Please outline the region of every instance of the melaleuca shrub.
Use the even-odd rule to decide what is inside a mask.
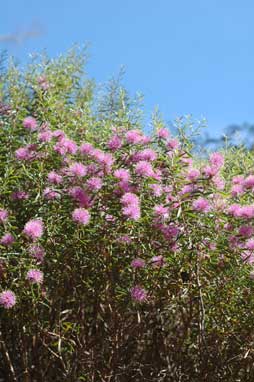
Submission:
[[[36,106],[40,94],[41,104],[30,113],[15,112],[14,104],[3,110],[1,120],[6,145],[1,146],[4,171],[1,181],[0,231],[1,261],[0,265],[1,283],[0,300],[3,374],[7,377],[23,380],[25,372],[33,380],[105,380],[125,381],[127,377],[139,381],[149,378],[156,380],[180,380],[193,381],[209,377],[211,381],[231,375],[240,377],[253,375],[253,355],[248,349],[252,342],[252,299],[254,250],[254,206],[253,202],[254,176],[248,171],[230,174],[230,158],[225,160],[222,153],[215,152],[202,162],[193,156],[187,144],[162,127],[149,136],[135,126],[114,121],[101,136],[98,128],[87,136],[80,126],[79,114],[72,114],[72,126],[79,125],[76,129],[68,128],[68,122],[62,130],[46,106],[51,95],[50,76],[43,75],[37,78],[38,93],[32,96]]]

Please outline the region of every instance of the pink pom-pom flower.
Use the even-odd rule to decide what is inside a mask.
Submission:
[[[43,272],[39,271],[41,270],[34,269],[30,269],[27,273],[26,278],[30,283],[35,284],[41,284],[43,281]]]
[[[79,177],[83,177],[87,174],[87,170],[86,166],[81,163],[77,162],[76,162],[72,164],[71,164],[68,170],[69,170],[69,174],[73,176]]]
[[[207,199],[201,197],[194,201],[192,205],[194,210],[197,210],[195,211],[206,213],[210,211],[211,207]]]
[[[37,126],[37,122],[36,119],[30,116],[26,117],[23,121],[23,127],[28,130],[33,131],[35,131],[36,130],[38,125]]]
[[[141,132],[137,130],[129,130],[125,135],[127,143],[132,144],[141,144],[143,136]]]
[[[134,268],[141,268],[145,267],[145,262],[144,260],[139,258],[136,258],[132,260],[131,265]]]
[[[12,245],[13,244],[15,240],[12,234],[8,233],[4,234],[0,240],[0,242],[2,245],[7,246],[7,247]]]
[[[6,309],[9,309],[13,307],[16,303],[16,297],[14,293],[11,290],[7,290],[0,293],[0,305]]]
[[[134,301],[139,302],[143,302],[147,300],[147,298],[148,294],[146,290],[137,285],[138,286],[134,286],[131,290],[131,297]]]
[[[50,173],[49,171],[47,178],[48,178],[48,182],[52,184],[61,184],[63,180],[63,177],[56,172],[55,171],[51,171]]]
[[[43,223],[41,219],[32,219],[26,223],[23,231],[26,236],[30,238],[34,241],[38,239],[43,235],[44,227]]]
[[[165,139],[165,140],[169,138],[170,134],[168,130],[166,128],[162,128],[158,130],[157,135],[159,138],[164,139]]]
[[[90,219],[90,215],[89,211],[83,208],[77,208],[73,211],[72,216],[73,221],[79,224],[83,225],[87,225],[89,223]]]
[[[5,223],[8,219],[9,214],[8,211],[4,209],[0,209],[0,223]]]
[[[121,168],[116,170],[115,169],[113,176],[114,174],[114,177],[121,181],[128,182],[130,179],[130,174],[128,169],[125,169]]]
[[[107,144],[109,149],[114,152],[115,151],[122,147],[122,141],[120,137],[116,135],[115,135],[109,140],[108,144]]]
[[[102,187],[102,182],[101,178],[97,177],[91,177],[91,178],[87,180],[86,184],[90,192],[91,191],[99,191]]]
[[[45,252],[44,248],[38,245],[32,245],[29,249],[29,254],[34,258],[40,262],[42,262],[44,258],[45,254]]]
[[[154,173],[151,163],[147,161],[139,161],[136,165],[135,170],[136,174],[143,177],[153,177]]]

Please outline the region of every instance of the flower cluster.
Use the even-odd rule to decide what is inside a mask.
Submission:
[[[85,242],[99,240],[107,234],[111,244],[115,243],[129,248],[134,241],[138,244],[129,261],[129,268],[141,275],[143,269],[166,269],[168,252],[175,255],[189,249],[190,244],[205,256],[206,249],[216,252],[221,239],[218,229],[222,231],[231,251],[237,252],[244,263],[252,264],[254,257],[254,227],[251,223],[254,213],[254,204],[239,202],[239,197],[245,197],[254,191],[254,175],[250,174],[234,176],[226,185],[223,175],[224,156],[217,152],[212,153],[205,165],[194,164],[190,154],[182,149],[181,144],[166,128],[159,129],[154,136],[147,136],[139,130],[113,129],[106,143],[77,142],[69,137],[63,130],[53,130],[47,122],[40,122],[28,115],[23,122],[23,126],[29,137],[36,139],[15,150],[17,166],[21,163],[29,169],[30,163],[43,162],[48,171],[43,174],[44,188],[37,193],[37,200],[41,200],[41,211],[54,209],[60,223],[67,221],[77,234],[86,235]],[[0,219],[3,229],[0,245],[7,250],[12,246],[18,246],[22,236],[31,262],[31,267],[27,272],[26,279],[31,283],[42,284],[44,274],[33,265],[44,264],[46,252],[40,240],[45,243],[45,230],[54,243],[58,238],[48,230],[49,217],[27,219],[22,232],[12,232],[7,223],[15,216],[15,211],[2,206],[0,210]],[[20,204],[31,201],[32,188],[25,187],[12,191],[10,201]],[[148,301],[146,289],[137,284],[131,289],[131,296],[134,301]],[[214,232],[214,242],[204,228],[208,223]],[[136,252],[141,244],[149,253]],[[81,231],[75,229],[75,225],[86,227]],[[229,196],[225,197],[225,186],[230,191]],[[195,227],[199,228],[199,236],[197,240]],[[129,234],[128,230],[136,237],[135,241]],[[39,84],[44,87],[44,81],[40,80]],[[1,304],[10,307],[15,304]]]

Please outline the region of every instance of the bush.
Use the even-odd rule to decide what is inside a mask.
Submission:
[[[11,64],[1,76],[0,139],[0,175],[1,291],[0,296],[1,336],[0,375],[7,381],[251,381],[254,377],[253,360],[253,271],[254,253],[253,154],[242,148],[212,153],[207,160],[192,155],[192,144],[183,133],[174,138],[158,118],[153,118],[154,132],[148,135],[143,132],[140,110],[119,85],[112,81],[108,92],[99,97],[94,83],[86,78],[82,51],[73,50],[58,59],[39,58],[24,71]]]

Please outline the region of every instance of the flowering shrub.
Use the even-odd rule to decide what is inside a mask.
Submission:
[[[151,135],[144,132],[132,111],[121,91],[115,95],[112,109],[94,110],[92,86],[89,81],[82,83],[81,57],[72,52],[64,58],[35,64],[24,74],[12,66],[3,77],[3,99],[8,107],[0,117],[1,136],[0,231],[1,262],[0,267],[1,361],[0,372],[6,380],[27,381],[185,381],[252,380],[254,373],[252,314],[253,309],[254,215],[253,193],[254,189],[253,155],[243,150],[212,153],[207,160],[192,157],[191,144],[183,138],[176,137],[158,121],[154,123],[154,131]]]

